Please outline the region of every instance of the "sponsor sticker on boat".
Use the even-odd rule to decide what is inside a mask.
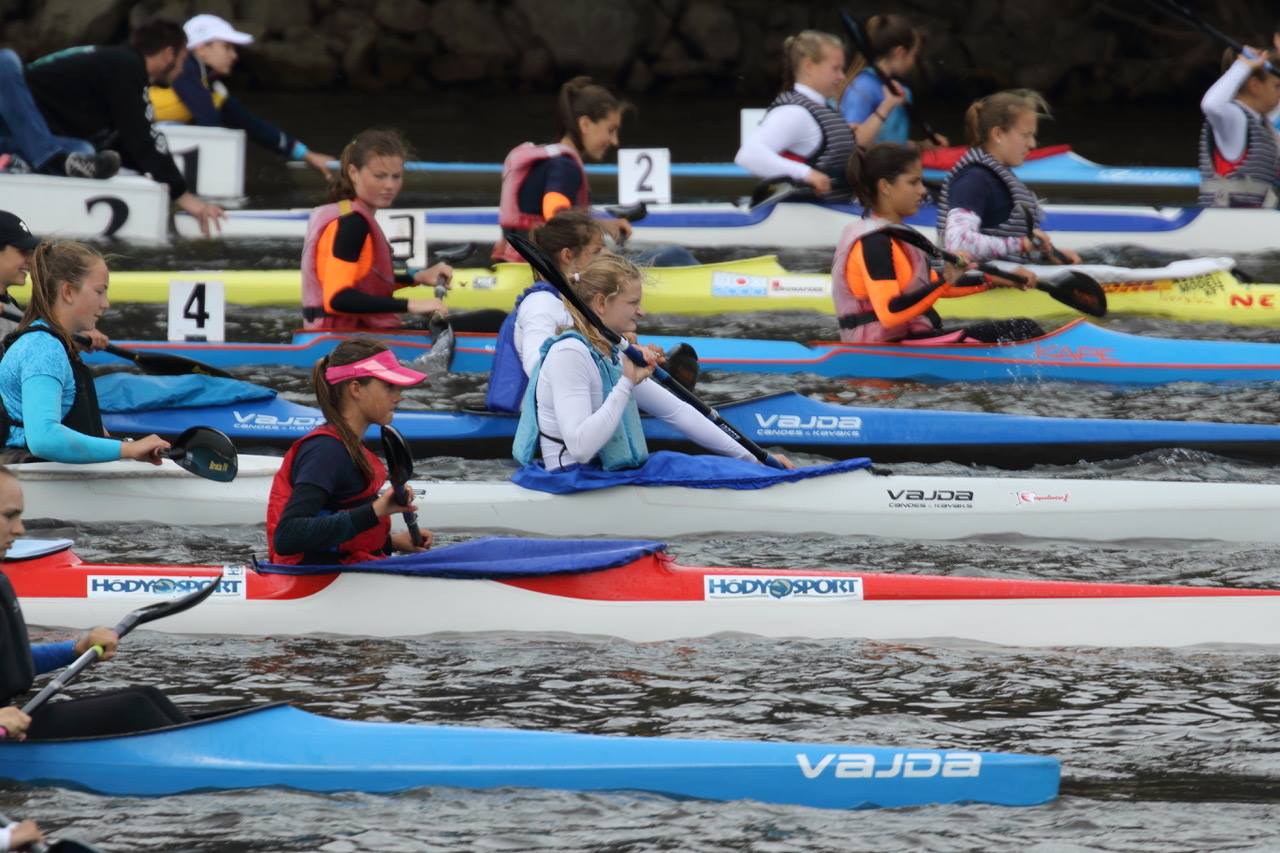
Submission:
[[[1020,505],[1030,504],[1053,503],[1067,503],[1070,499],[1070,492],[1056,493],[1043,493],[1025,490],[1016,492],[1017,503]]]
[[[903,509],[927,509],[931,510],[948,509],[973,509],[974,491],[965,489],[886,489],[890,508]]]
[[[811,780],[827,775],[837,778],[861,779],[868,778],[930,778],[940,776],[950,778],[976,778],[980,776],[982,757],[980,753],[962,752],[897,752],[890,759],[877,762],[877,755],[870,753],[827,753],[814,760],[804,753],[796,753],[797,763],[804,777]]]
[[[745,275],[724,271],[715,271],[712,276],[711,293],[713,297],[743,298],[748,297],[764,297],[768,295],[769,280],[766,276],[752,275]]]
[[[829,276],[780,276],[769,279],[768,296],[772,298],[795,298],[830,297],[831,280]]]
[[[758,436],[768,438],[824,438],[850,440],[860,438],[862,425],[861,417],[853,415],[810,415],[806,416],[776,413],[767,415],[757,412],[755,416]]]
[[[704,580],[704,600],[739,599],[769,599],[781,601],[822,600],[842,599],[851,600],[863,600],[863,586],[861,577],[770,575],[707,575]]]
[[[477,276],[471,280],[471,286],[477,290],[490,290],[496,288],[498,283],[498,276],[486,275],[484,276]]]
[[[148,596],[162,598],[179,597],[203,588],[211,578],[206,576],[126,575],[111,575],[100,574],[86,576],[86,597],[91,598],[110,598]],[[242,567],[227,567],[212,598],[246,599],[245,581]]]
[[[324,417],[305,415],[293,415],[282,418],[269,413],[245,412],[233,410],[235,432],[288,432],[309,431],[324,423]]]

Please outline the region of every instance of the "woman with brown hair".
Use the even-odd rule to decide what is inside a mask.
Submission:
[[[907,75],[916,65],[923,40],[921,34],[904,15],[886,14],[872,16],[866,23],[866,40],[870,56],[856,55],[849,68],[839,99],[840,110],[852,128],[859,146],[866,150],[876,143],[891,142],[905,144],[909,142],[910,118],[904,105],[912,102],[911,91],[896,79]],[[935,147],[935,141],[926,139],[916,143],[923,151]],[[940,137],[940,144],[947,145],[946,137]],[[885,86],[881,75],[892,83]],[[872,65],[880,70],[878,75]]]
[[[171,445],[154,434],[136,441],[122,441],[106,437],[91,372],[80,358],[72,338],[92,332],[109,304],[107,296],[109,274],[106,262],[96,250],[80,242],[40,243],[31,256],[31,297],[18,328],[5,339],[4,357],[0,361],[0,423],[7,461],[22,461],[32,456],[57,462],[86,463],[130,459],[160,464],[162,451]]]
[[[619,132],[623,114],[632,106],[589,78],[581,75],[568,81],[560,88],[557,104],[559,142],[545,145],[525,141],[511,150],[504,161],[498,221],[504,233],[513,231],[525,237],[534,228],[551,220],[559,211],[569,208],[588,209],[592,199],[583,159],[601,162],[611,147],[619,146]],[[624,242],[631,234],[631,223],[621,218],[599,218],[598,223],[615,241]],[[502,237],[494,246],[492,256],[495,261],[522,262],[523,258]]]
[[[399,314],[447,314],[440,299],[406,299],[393,296],[396,289],[415,284],[436,284],[442,275],[447,281],[453,274],[452,267],[443,262],[419,271],[396,272],[390,246],[375,217],[376,210],[391,207],[403,184],[404,164],[410,152],[403,138],[395,130],[364,130],[343,149],[339,168],[330,181],[329,203],[315,209],[310,216],[302,257],[302,300],[305,329],[350,331],[400,328]]]
[[[387,480],[387,469],[361,441],[371,425],[390,425],[403,388],[425,381],[426,375],[402,366],[385,346],[369,339],[346,340],[314,365],[312,375],[313,387],[326,422],[294,443],[286,455],[271,487],[266,520],[270,562],[292,564],[346,564],[381,558],[395,551],[422,551],[432,543],[431,531],[422,531],[423,548],[415,547],[408,531],[390,534],[390,515],[416,510],[416,506],[399,504],[391,487],[380,493]]]

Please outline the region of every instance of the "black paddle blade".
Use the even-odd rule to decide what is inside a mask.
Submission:
[[[456,338],[450,322],[438,315],[432,315],[429,325],[429,329],[433,337],[432,345],[429,351],[418,356],[411,363],[414,369],[424,372],[429,376],[442,374],[450,372],[454,359],[456,347]]]
[[[1054,299],[1085,314],[1099,318],[1107,315],[1107,300],[1105,291],[1097,281],[1084,273],[1073,272],[1068,275],[1051,283],[1038,282],[1037,288],[1046,292]]]
[[[567,285],[561,272],[532,242],[522,235],[514,233],[506,234],[508,242],[531,266],[539,278],[555,286],[562,284]]]
[[[238,472],[238,454],[232,441],[226,434],[212,427],[196,426],[184,431],[165,454],[182,468],[195,475],[217,482],[229,482],[235,479]]]
[[[124,617],[115,627],[116,634],[122,638],[139,625],[183,612],[201,603],[213,594],[222,579],[222,572],[200,588],[177,599],[157,602],[131,612]]]
[[[170,376],[195,374],[225,378],[234,378],[230,373],[213,366],[180,356],[158,353],[146,353],[122,348],[110,343],[105,350],[111,354],[129,360],[144,372],[149,374]]]
[[[688,390],[693,392],[700,374],[700,365],[696,351],[688,342],[682,342],[669,349],[666,353],[665,369],[669,375]]]
[[[405,485],[413,475],[413,462],[411,450],[402,435],[393,426],[385,425],[381,427],[381,440],[388,469],[388,475],[399,501],[403,504],[409,502],[409,496],[405,491]],[[404,512],[402,516],[409,531],[414,546],[421,546],[423,539],[418,526],[416,512]]]
[[[53,842],[46,848],[49,853],[102,853],[99,849],[89,844],[71,839],[61,839]]]

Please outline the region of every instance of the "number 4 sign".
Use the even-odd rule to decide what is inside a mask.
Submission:
[[[168,323],[168,340],[173,341],[225,341],[225,304],[224,282],[219,281],[187,281],[171,280],[169,284]]]
[[[620,205],[629,205],[641,202],[671,203],[670,154],[669,149],[656,149],[619,149],[618,154],[618,200]]]

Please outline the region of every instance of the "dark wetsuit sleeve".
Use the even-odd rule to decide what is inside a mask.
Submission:
[[[318,437],[307,441],[295,456],[292,474],[294,489],[277,525],[272,542],[275,552],[283,554],[318,553],[336,550],[340,544],[377,525],[378,521],[371,501],[351,509],[333,511],[328,508],[341,500],[341,494],[355,487],[353,482],[343,482],[344,474],[349,478],[354,467],[342,444],[334,439]]]
[[[126,163],[135,164],[139,170],[150,174],[153,179],[168,186],[170,198],[175,199],[187,192],[187,185],[173,159],[167,151],[160,151],[153,126],[146,112],[147,102],[144,89],[135,90],[126,85],[112,86],[108,91],[109,111],[118,136],[117,145],[120,149]]]
[[[224,101],[221,109],[222,123],[228,127],[242,129],[251,140],[285,157],[289,157],[297,139],[271,123],[252,113],[236,98],[228,95]]]
[[[345,286],[333,293],[328,302],[329,307],[335,311],[352,314],[371,313],[402,313],[408,311],[408,299],[378,296],[365,293],[352,286]],[[339,218],[332,251],[334,259],[348,265],[354,266],[359,260],[370,233],[367,221],[359,213],[351,213]]]
[[[518,193],[518,207],[523,212],[542,216],[544,212],[544,197],[552,193],[558,194],[569,200],[570,204],[575,203],[581,184],[581,175],[575,163],[567,156],[558,156],[536,163],[530,170]]]
[[[172,86],[174,92],[192,115],[194,124],[209,127],[222,126],[218,109],[213,100],[211,91],[205,86],[200,73],[198,61],[189,56],[182,72]]]

